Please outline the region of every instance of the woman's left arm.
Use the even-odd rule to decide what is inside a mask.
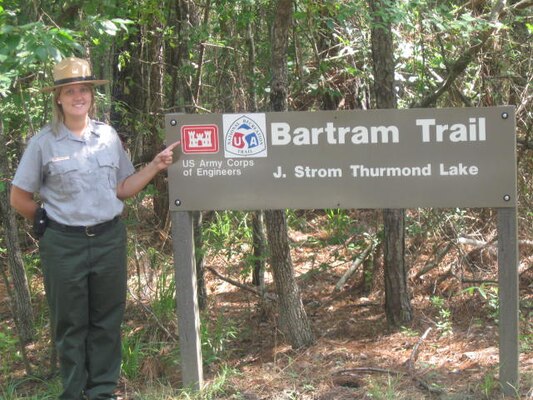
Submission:
[[[156,155],[152,161],[143,168],[134,174],[129,176],[118,184],[117,191],[117,197],[122,200],[135,196],[139,192],[161,171],[169,167],[173,161],[173,149],[181,143],[177,140],[176,142],[168,146],[163,151]]]

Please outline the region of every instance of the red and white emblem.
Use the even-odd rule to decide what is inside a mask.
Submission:
[[[181,135],[182,149],[183,153],[216,153],[219,151],[218,130],[218,125],[184,125],[181,129]]]

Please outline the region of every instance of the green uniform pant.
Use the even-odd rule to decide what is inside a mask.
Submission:
[[[59,398],[65,400],[80,400],[83,392],[91,400],[110,399],[119,379],[121,363],[121,348],[120,329],[123,318],[126,294],[126,231],[123,223],[119,220],[114,226],[99,235],[90,237],[83,233],[64,232],[48,228],[39,244],[45,282],[45,288],[51,314],[52,327],[59,359],[63,390]]]

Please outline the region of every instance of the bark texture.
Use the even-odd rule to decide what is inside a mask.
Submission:
[[[0,186],[0,217],[4,224],[4,234],[7,251],[7,256],[10,280],[6,282],[8,293],[11,299],[11,307],[16,325],[22,342],[27,343],[33,339],[34,335],[34,320],[30,292],[18,239],[18,228],[15,213],[9,203],[8,166],[8,156],[6,150],[6,146],[2,120],[0,120],[0,176],[5,185]],[[7,277],[4,270],[3,275]]]
[[[277,293],[279,297],[279,318],[280,326],[294,349],[308,346],[314,343],[314,338],[308,318],[302,303],[299,289],[294,274],[294,270],[290,253],[285,212],[281,210],[267,210],[265,214],[267,233],[270,248],[271,264]],[[287,111],[287,104],[288,73],[287,66],[288,33],[290,29],[292,10],[292,0],[278,0],[275,7],[276,11],[272,34],[272,69],[271,102],[273,111]]]
[[[279,210],[269,210],[265,212],[267,224],[267,235],[270,246],[272,267],[275,285],[279,300],[279,324],[282,330],[287,337],[293,348],[299,348],[308,346],[314,343],[314,338],[309,321],[301,300],[300,291],[295,278],[294,272],[287,235],[287,227],[285,213]]]
[[[385,309],[388,323],[393,326],[399,326],[412,320],[412,312],[407,284],[407,272],[404,259],[405,253],[404,220],[406,211],[402,209],[387,209],[383,211],[384,225],[384,268],[385,290]],[[374,77],[374,87],[376,108],[396,108],[397,104],[394,86],[394,78],[395,68],[393,42],[391,24],[393,13],[394,2],[382,0],[371,1],[369,3],[373,19],[372,24],[371,37]]]

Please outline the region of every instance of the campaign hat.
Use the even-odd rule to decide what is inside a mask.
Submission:
[[[95,85],[100,85],[108,83],[110,81],[96,79],[91,70],[91,67],[88,61],[80,58],[73,57],[69,57],[62,60],[54,66],[53,73],[54,85],[41,89],[42,92],[51,92],[57,88],[72,84],[81,83],[85,83]]]

